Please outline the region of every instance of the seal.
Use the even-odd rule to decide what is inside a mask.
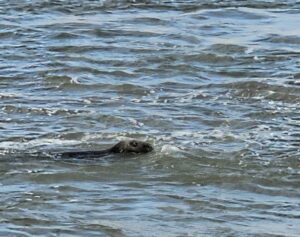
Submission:
[[[151,152],[153,149],[152,145],[146,142],[135,140],[123,140],[118,143],[112,147],[108,149],[95,151],[76,151],[64,152],[59,154],[59,157],[64,158],[98,158],[106,156],[111,154],[126,153],[138,154]]]

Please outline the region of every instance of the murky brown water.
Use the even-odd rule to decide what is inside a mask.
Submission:
[[[0,228],[0,236],[258,236],[300,236],[300,27],[300,4],[296,1],[72,1],[0,1]],[[155,145],[155,151],[146,155],[82,161],[74,160],[59,160],[37,155],[37,152],[79,149],[86,150],[105,148],[124,138],[136,138],[148,141]]]

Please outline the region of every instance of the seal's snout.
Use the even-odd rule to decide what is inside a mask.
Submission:
[[[144,143],[143,148],[145,151],[146,152],[151,152],[153,149],[152,145],[148,144],[145,144]]]

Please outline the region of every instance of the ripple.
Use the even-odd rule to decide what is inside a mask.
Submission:
[[[262,14],[256,13],[253,11],[246,11],[249,10],[245,8],[244,10],[239,9],[235,9],[209,10],[204,12],[205,17],[206,16],[215,17],[225,18],[236,19],[234,18],[240,19],[244,21],[251,20],[257,20],[266,19],[269,17],[265,14]]]
[[[59,32],[61,33],[58,33],[54,35],[53,34],[53,39],[63,40],[68,39],[73,39],[80,38],[81,36],[77,34],[73,33],[63,32]]]
[[[294,45],[293,44],[297,45],[300,44],[300,37],[299,37],[295,35],[287,36],[276,35],[272,35],[267,38],[262,40],[267,41],[272,43],[281,44],[290,44]]]

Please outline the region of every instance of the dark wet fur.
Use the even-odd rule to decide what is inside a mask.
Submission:
[[[106,156],[111,154],[126,153],[133,153],[138,154],[151,152],[153,149],[152,145],[146,142],[139,141],[135,140],[130,140],[128,141],[121,141],[112,147],[108,149],[96,151],[76,151],[64,152],[59,154],[59,157],[63,158],[76,158],[74,159],[83,158],[98,158]]]

